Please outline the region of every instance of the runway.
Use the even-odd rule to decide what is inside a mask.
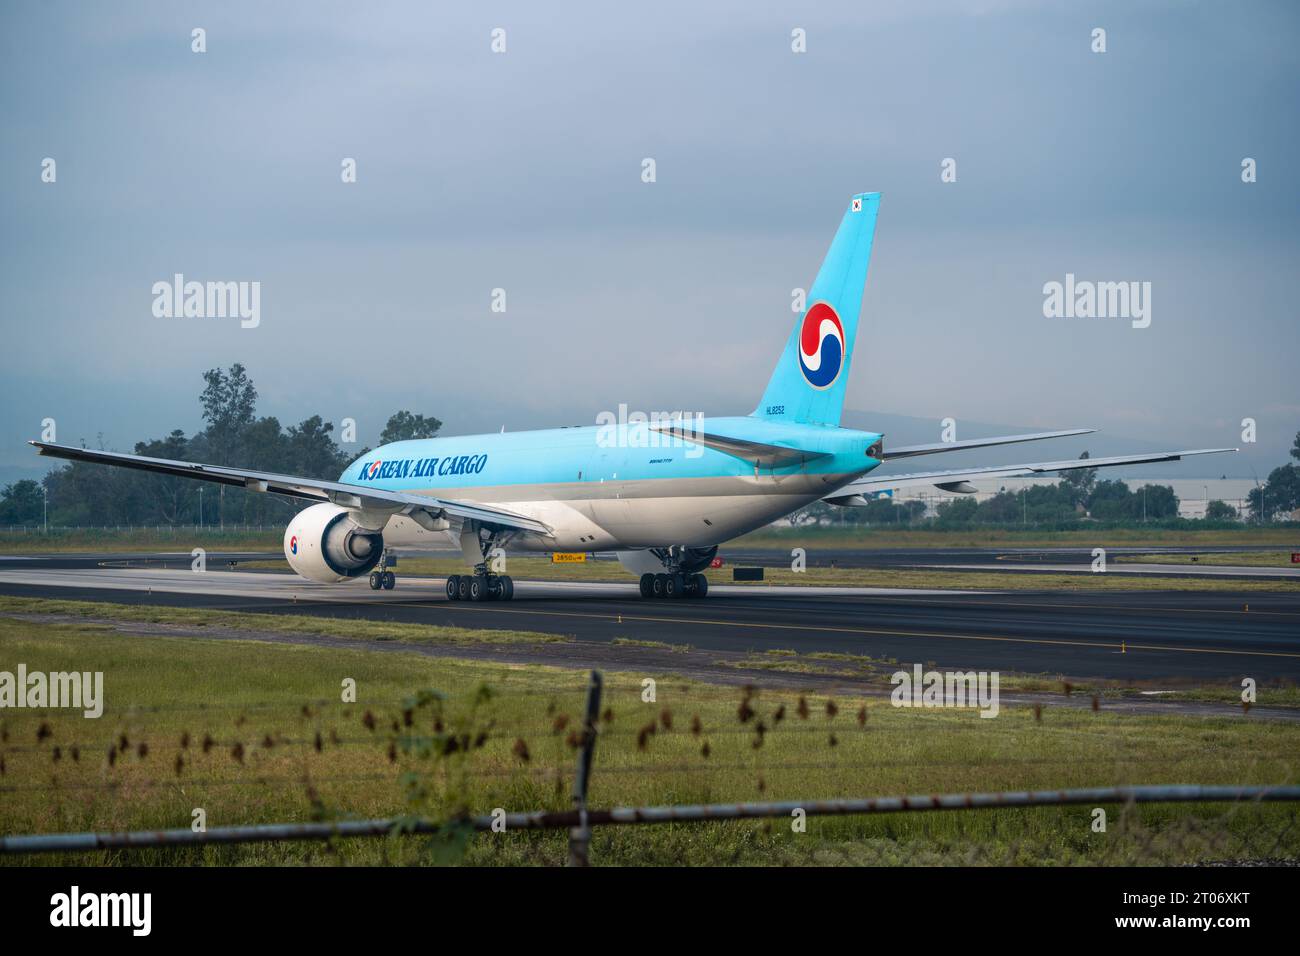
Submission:
[[[805,549],[808,567],[931,569],[958,571],[986,571],[1055,574],[1076,574],[1090,571],[1094,560],[1093,549],[1076,547],[1046,548],[963,548],[819,549]],[[1134,562],[1122,559],[1134,556],[1191,556],[1226,555],[1264,551],[1300,551],[1300,546],[1268,546],[1166,547],[1106,547],[1106,574],[1188,577],[1214,576],[1245,579],[1292,578],[1300,584],[1300,564],[1280,567],[1186,563]],[[726,551],[727,563],[788,567],[791,559],[788,551],[768,548],[745,548]]]
[[[1260,683],[1300,679],[1300,592],[1235,594],[1230,592],[1011,592],[715,585],[704,600],[658,601],[640,599],[634,580],[619,584],[517,581],[515,602],[477,604],[445,601],[441,579],[402,577],[395,592],[372,592],[364,582],[319,586],[288,574],[225,570],[232,556],[210,554],[207,572],[188,571],[188,556],[130,556],[130,566],[114,566],[118,556],[56,556],[0,561],[0,594],[380,620],[545,632],[603,643],[623,638],[731,652],[793,649],[802,654],[827,652],[951,668],[1152,681],[1235,680],[1248,675]],[[170,567],[146,566],[161,561]]]

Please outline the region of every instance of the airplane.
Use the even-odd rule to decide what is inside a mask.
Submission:
[[[42,455],[184,477],[314,501],[289,522],[284,535],[284,553],[293,571],[313,582],[336,583],[367,577],[373,590],[394,588],[393,552],[458,545],[472,573],[447,578],[448,600],[511,600],[515,585],[496,560],[507,552],[615,552],[624,569],[638,576],[644,598],[703,598],[709,590],[706,570],[722,544],[819,501],[859,507],[881,491],[931,485],[950,492],[972,493],[974,480],[1168,461],[1237,449],[1204,449],[872,477],[882,463],[952,451],[1075,436],[1094,431],[1084,428],[889,448],[882,434],[839,427],[880,203],[879,192],[852,195],[807,299],[757,407],[749,416],[653,418],[631,416],[614,424],[404,441],[383,445],[350,464],[336,482],[32,441]]]

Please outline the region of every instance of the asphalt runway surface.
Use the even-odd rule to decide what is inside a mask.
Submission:
[[[632,577],[624,584],[516,581],[516,601],[504,603],[447,602],[441,579],[401,577],[394,592],[372,592],[364,581],[319,586],[285,573],[229,570],[232,561],[264,559],[268,556],[209,554],[206,573],[191,572],[188,555],[60,555],[0,559],[0,593],[13,595],[520,630],[569,635],[580,641],[608,643],[623,638],[729,652],[780,649],[851,654],[948,668],[1155,681],[1224,681],[1252,677],[1259,683],[1300,679],[1300,592],[1255,593],[1144,591],[1112,592],[1018,592],[714,585],[705,600],[643,600]],[[960,586],[961,572],[953,572],[953,587]]]
[[[1052,574],[1089,572],[1094,558],[1091,548],[968,548],[820,549],[813,547],[805,550],[808,567],[923,569],[959,571],[1005,571]],[[1136,555],[1202,556],[1267,551],[1300,551],[1298,546],[1143,547],[1106,547],[1107,573],[1197,577],[1208,576],[1249,579],[1272,578],[1294,578],[1300,586],[1300,565],[1277,567],[1229,566],[1225,565],[1120,561]],[[789,567],[792,558],[788,549],[756,548],[725,549],[726,563],[772,567]]]

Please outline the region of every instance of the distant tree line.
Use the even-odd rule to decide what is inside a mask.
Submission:
[[[300,500],[110,466],[73,462],[51,471],[41,482],[24,479],[0,490],[0,525],[33,524],[42,522],[45,493],[49,499],[49,524],[59,526],[209,524],[258,524],[283,522],[303,506]],[[243,365],[236,363],[228,369],[212,369],[203,374],[205,386],[200,396],[204,429],[189,437],[178,428],[162,438],[137,442],[133,452],[152,457],[241,467],[335,481],[347,464],[370,450],[345,451],[335,442],[334,425],[317,414],[285,428],[275,416],[257,417],[258,392]],[[443,423],[436,418],[401,410],[389,418],[379,443],[436,436]]]

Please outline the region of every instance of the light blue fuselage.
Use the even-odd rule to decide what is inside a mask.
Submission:
[[[382,446],[351,463],[339,479],[343,483],[492,504],[541,520],[554,529],[553,539],[517,540],[515,547],[543,550],[713,545],[755,529],[826,496],[880,464],[866,453],[881,435],[829,426],[790,424],[750,417],[686,419],[699,433],[821,454],[774,466],[745,459],[637,424],[579,427],[406,441]]]

